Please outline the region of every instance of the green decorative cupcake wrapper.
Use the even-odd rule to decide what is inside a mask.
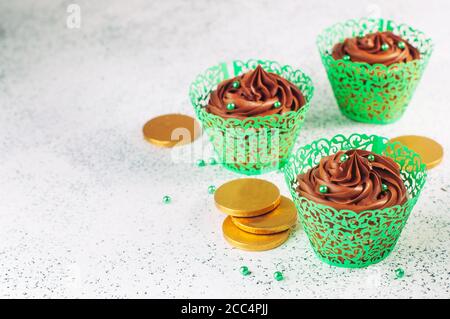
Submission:
[[[398,120],[404,112],[425,69],[433,49],[432,41],[421,32],[403,24],[397,24],[390,20],[365,18],[358,20],[352,20],[332,26],[319,35],[317,39],[317,45],[337,102],[342,113],[353,120],[370,123],[386,124]],[[397,63],[390,66],[379,64],[372,65],[364,63],[341,60],[335,60],[331,54],[334,45],[348,38],[378,31],[391,31],[405,39],[420,51],[420,59],[405,63]]]
[[[374,135],[354,134],[348,137],[338,135],[329,140],[325,139],[319,139],[310,144],[300,148],[295,154],[291,155],[283,169],[286,181],[298,211],[300,220],[316,255],[323,261],[334,266],[353,268],[365,267],[378,262],[386,258],[394,248],[425,183],[426,177],[426,169],[418,154],[397,142],[391,143],[385,138]],[[400,166],[402,179],[408,192],[408,199],[405,204],[377,210],[369,210],[361,212],[356,212],[349,210],[337,210],[329,206],[316,203],[304,197],[299,196],[296,191],[298,175],[319,164],[321,158],[335,153],[340,150],[349,150],[351,149],[362,149],[367,150],[390,157]]]
[[[248,175],[260,174],[281,168],[289,155],[301,129],[313,95],[313,87],[311,79],[301,71],[286,65],[282,65],[274,61],[253,59],[246,61],[236,60],[228,64],[224,63],[211,67],[197,77],[190,87],[189,95],[196,114],[208,136],[222,165],[230,170]],[[234,77],[256,68],[260,64],[266,71],[278,74],[300,88],[306,99],[306,103],[298,112],[291,111],[279,116],[279,114],[246,118],[244,120],[232,118],[226,119],[210,113],[205,110],[209,100],[210,92],[216,88],[219,83],[226,79]]]

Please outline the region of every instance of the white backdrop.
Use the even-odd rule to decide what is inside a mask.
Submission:
[[[209,185],[219,185],[238,176],[217,166],[198,168],[192,163],[172,163],[170,151],[155,148],[143,141],[141,127],[150,117],[171,112],[193,113],[187,96],[189,84],[198,73],[219,61],[257,57],[277,60],[301,68],[312,77],[316,87],[315,98],[296,146],[338,133],[367,132],[391,137],[403,134],[422,134],[436,139],[449,151],[449,54],[448,1],[147,1],[143,0],[113,1],[21,1],[0,2],[0,297],[214,297],[449,297],[450,275],[450,191],[448,158],[438,167],[430,171],[426,186],[392,255],[381,263],[364,270],[350,270],[330,267],[316,259],[302,230],[298,229],[283,247],[269,252],[251,253],[231,249],[222,238],[221,225],[224,216],[215,209],[212,197],[206,192]],[[315,38],[322,29],[336,22],[370,15],[379,15],[412,25],[433,38],[435,49],[427,70],[404,117],[395,124],[384,126],[360,124],[347,119],[340,114],[335,103],[315,46]],[[67,8],[73,2],[82,10],[79,28],[67,27]],[[278,184],[284,196],[288,194],[281,174],[272,173],[263,177]],[[275,269],[284,271],[286,279],[280,283],[271,279]],[[253,275],[244,278],[238,272],[240,265],[248,265]],[[394,269],[404,267],[406,275],[402,280],[394,280]],[[161,199],[166,193],[173,197],[173,204],[163,206]]]

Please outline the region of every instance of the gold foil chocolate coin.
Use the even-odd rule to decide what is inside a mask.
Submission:
[[[156,117],[148,121],[143,128],[143,134],[145,139],[152,144],[163,147],[171,147],[190,143],[198,137],[200,133],[200,127],[197,121],[193,118],[189,116],[181,114],[168,114]]]
[[[443,157],[443,148],[440,144],[433,140],[427,137],[421,136],[411,135],[407,135],[394,138],[389,141],[394,142],[399,142],[417,153],[421,158],[423,163],[426,165],[427,169],[430,169],[436,166],[442,161]]]
[[[231,218],[234,224],[244,231],[256,234],[272,234],[284,231],[289,229],[295,225],[297,221],[297,211],[294,203],[289,199],[287,197],[281,196],[281,201],[279,206],[272,211],[263,215],[255,217],[245,218],[233,217]]]
[[[252,217],[262,215],[272,210],[278,206],[280,202],[280,193],[278,188],[272,183],[264,180],[253,178],[243,178],[239,179],[233,180],[222,185],[215,191],[214,197],[216,205],[220,210],[229,215],[239,217]]]
[[[289,235],[289,230],[274,234],[263,235],[259,235],[246,232],[237,227],[231,220],[229,215],[224,221],[222,226],[224,238],[233,246],[240,249],[251,251],[260,251],[269,250],[277,247],[284,243],[288,239]]]

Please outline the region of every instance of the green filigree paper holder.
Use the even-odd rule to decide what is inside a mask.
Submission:
[[[242,174],[251,175],[259,174],[278,169],[282,167],[288,157],[301,129],[313,95],[313,87],[311,79],[301,71],[286,65],[282,65],[274,61],[253,59],[246,61],[235,60],[230,63],[224,63],[211,67],[197,77],[190,87],[189,95],[196,114],[208,136],[212,144],[221,164],[228,169]],[[216,88],[219,83],[226,79],[237,76],[255,68],[260,64],[266,71],[275,73],[290,81],[300,89],[306,98],[306,104],[297,112],[288,112],[282,115],[273,115],[257,117],[251,117],[243,120],[230,118],[226,119],[208,112],[204,109],[209,100],[210,92]]]
[[[297,208],[300,220],[316,255],[323,261],[334,266],[353,268],[367,267],[386,258],[394,248],[425,183],[426,177],[426,169],[418,154],[397,142],[391,143],[385,138],[373,135],[355,134],[348,137],[338,135],[330,139],[320,139],[302,147],[292,154],[283,169],[285,175],[285,179]],[[296,191],[298,175],[319,164],[321,158],[335,153],[340,150],[361,149],[373,151],[374,143],[382,154],[391,158],[400,166],[402,179],[408,192],[408,199],[406,203],[379,210],[369,210],[357,213],[350,210],[337,210],[329,206],[319,204],[298,195]],[[384,147],[379,147],[380,140],[383,140]]]

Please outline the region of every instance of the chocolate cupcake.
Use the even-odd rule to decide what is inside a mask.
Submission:
[[[398,120],[403,114],[425,69],[432,52],[433,46],[431,40],[421,32],[403,24],[398,25],[391,20],[377,19],[360,19],[337,24],[325,30],[317,39],[317,44],[339,108],[344,115],[356,121],[371,123],[386,124]]]
[[[366,150],[352,150],[348,151],[340,151],[333,155],[323,157],[318,165],[310,169],[306,173],[298,175],[297,179],[298,185],[297,189],[298,194],[317,203],[327,205],[339,210],[347,209],[356,212],[368,210],[382,209],[396,205],[403,205],[407,199],[407,191],[401,178],[399,166],[391,158],[373,153]]]
[[[281,115],[292,111],[296,112],[306,104],[306,100],[299,88],[289,81],[274,73],[267,72],[259,64],[255,69],[233,78],[225,80],[218,84],[217,89],[212,92],[206,110],[208,112],[223,118],[229,118],[244,119],[250,117],[261,116],[265,116],[277,114]]]
[[[313,95],[313,88],[311,79],[301,71],[286,65],[281,65],[274,61],[256,60],[243,61],[235,60],[231,64],[223,63],[210,68],[202,74],[191,84],[190,95],[195,111],[211,141],[221,164],[228,169],[248,175],[260,174],[281,168],[284,164],[301,129]]]
[[[389,256],[398,240],[410,214],[419,197],[426,180],[426,168],[419,155],[398,142],[391,142],[386,138],[374,135],[354,134],[350,136],[337,135],[328,140],[322,138],[300,148],[291,156],[283,169],[286,181],[298,211],[299,219],[315,253],[322,261],[335,266],[353,268],[365,267],[378,262]]]

